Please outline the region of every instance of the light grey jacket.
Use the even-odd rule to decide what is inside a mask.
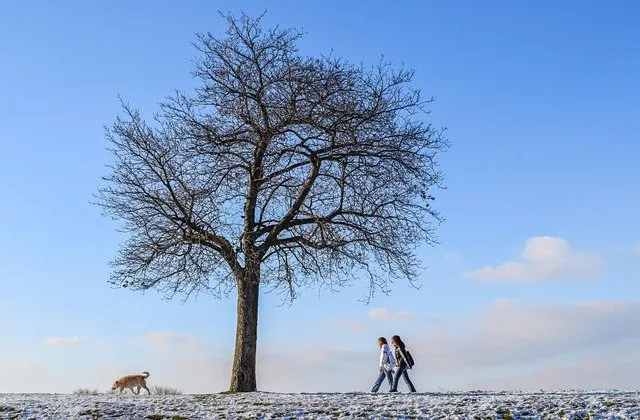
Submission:
[[[380,349],[380,353],[379,366],[385,370],[389,371],[393,369],[395,364],[395,357],[388,344],[383,344]]]

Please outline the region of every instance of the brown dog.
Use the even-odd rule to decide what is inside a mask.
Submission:
[[[120,393],[122,393],[124,389],[129,388],[134,394],[138,395],[143,387],[149,394],[151,394],[148,388],[147,388],[145,379],[150,376],[149,372],[145,371],[144,370],[143,375],[132,375],[124,376],[120,378],[114,382],[111,388],[113,390],[120,389]],[[137,392],[134,391],[133,387],[137,387]]]

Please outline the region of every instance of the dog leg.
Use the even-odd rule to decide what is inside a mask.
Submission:
[[[147,390],[147,391],[149,395],[151,394],[149,389],[148,389],[146,385],[142,385],[145,390]]]

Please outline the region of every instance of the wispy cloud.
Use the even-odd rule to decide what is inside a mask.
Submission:
[[[640,255],[640,243],[638,244],[633,247],[633,251],[638,255]]]
[[[175,334],[167,332],[150,332],[152,333],[145,334],[142,338],[146,343],[154,345],[159,344],[159,345],[174,344],[183,344],[193,342],[196,338],[183,335]]]
[[[437,383],[439,387],[462,389],[531,389],[570,388],[595,389],[610,388],[629,389],[640,373],[640,359],[636,350],[640,344],[640,330],[634,327],[640,314],[640,301],[591,301],[576,303],[552,303],[531,305],[512,299],[499,299],[467,316],[465,320],[443,319],[438,327],[425,330],[417,339],[410,337],[407,341],[420,367],[431,374],[431,383]]]
[[[556,389],[583,389],[587,386],[595,387],[599,389],[637,389],[637,379],[640,374],[640,357],[635,356],[619,359],[607,354],[600,353],[581,358],[576,358],[573,363],[555,363],[539,368],[532,373],[508,374],[501,377],[480,380],[469,384],[465,389],[521,390]]]
[[[187,335],[176,334],[168,332],[152,332],[142,336],[142,341],[150,347],[157,349],[184,351],[186,350],[193,351],[205,352],[209,350],[210,346],[198,338],[193,336]]]
[[[465,277],[483,281],[504,281],[525,282],[555,279],[580,279],[592,277],[600,271],[603,263],[600,256],[591,252],[573,249],[567,241],[561,238],[549,236],[537,236],[527,240],[520,256],[521,261],[511,262],[506,262],[497,266],[488,266],[464,273]]]
[[[340,320],[336,322],[337,326],[341,328],[350,332],[357,333],[361,333],[365,331],[366,327],[365,323],[359,321],[347,320]]]
[[[560,383],[577,387],[577,378],[583,379],[582,388],[597,388],[605,384],[613,388],[636,381],[640,368],[631,366],[627,361],[639,359],[634,354],[640,339],[640,331],[634,327],[640,314],[640,302],[598,301],[570,304],[554,303],[531,305],[512,299],[499,299],[462,319],[456,317],[444,318],[420,330],[413,328],[401,334],[419,366],[409,374],[421,391],[450,387],[464,388],[472,384],[477,389],[490,386],[495,389],[516,386],[521,389],[554,388]],[[258,370],[259,388],[266,391],[285,392],[341,392],[370,389],[376,376],[378,349],[374,338],[355,345],[352,350],[344,349],[344,342],[308,347],[284,346],[280,343],[270,343],[258,349]],[[201,389],[210,391],[213,381],[218,389],[225,389],[232,350],[215,353],[220,357],[225,356],[227,360],[217,360],[212,357],[202,357],[202,366],[193,365],[198,358],[183,358],[170,366],[184,376],[184,382],[174,381],[186,391],[195,392],[193,380],[202,382]],[[587,365],[587,358],[609,359],[611,365],[601,364]],[[573,365],[589,372],[572,379]],[[344,380],[335,382],[336,369],[343,373]],[[538,365],[542,373],[530,375]],[[611,378],[609,372],[621,373]],[[506,379],[502,382],[495,380],[501,376]],[[627,373],[623,367],[631,368]]]
[[[435,372],[462,372],[466,370],[493,367],[526,365],[547,359],[570,355],[573,351],[603,350],[607,354],[620,356],[622,351],[613,348],[618,345],[630,349],[636,347],[631,343],[640,343],[640,330],[634,327],[640,314],[640,302],[608,301],[595,301],[570,304],[550,304],[528,305],[512,299],[500,299],[471,316],[464,324],[454,320],[444,321],[436,328],[431,328],[413,349],[424,362],[428,371]]]
[[[57,336],[55,337],[50,337],[45,340],[45,345],[50,346],[77,346],[85,344],[88,342],[88,339],[74,336],[75,337],[68,337],[66,338]]]
[[[448,262],[458,262],[462,260],[462,256],[460,253],[454,252],[448,252],[444,254],[444,260]]]
[[[412,323],[394,324],[416,360],[417,366],[410,374],[419,391],[470,387],[500,389],[508,388],[535,389],[565,386],[577,388],[629,387],[640,373],[640,360],[635,353],[640,343],[640,329],[634,328],[640,315],[640,302],[602,301],[567,303],[528,304],[514,299],[499,299],[484,307],[454,316],[443,316],[429,323],[415,315]],[[154,332],[141,337],[134,343],[135,351],[128,351],[118,356],[106,351],[104,367],[97,373],[89,366],[54,364],[45,368],[24,363],[0,364],[0,392],[59,392],[61,385],[53,379],[46,383],[47,378],[56,378],[51,369],[69,369],[66,389],[71,389],[79,383],[102,388],[112,382],[114,376],[147,370],[151,372],[156,383],[167,383],[188,393],[209,393],[228,389],[233,352],[232,343],[219,343],[209,346],[203,338],[166,332]],[[259,390],[280,392],[341,392],[369,390],[377,375],[379,349],[373,336],[349,341],[329,340],[301,347],[290,342],[265,342],[258,346],[258,370]],[[386,317],[407,313],[378,308],[372,313]],[[369,323],[379,325],[381,319],[368,315],[362,322],[369,328]],[[334,380],[338,372],[345,377],[339,381]],[[14,358],[10,361],[21,362],[25,360]]]
[[[403,311],[393,312],[385,308],[372,308],[368,315],[372,318],[387,320],[402,321],[407,321],[413,318],[414,314],[410,311]]]
[[[0,364],[0,371],[17,371],[26,370],[31,368],[31,364],[22,362],[23,363],[10,363]]]
[[[312,348],[296,348],[286,351],[276,349],[259,357],[258,366],[260,373],[260,381],[265,390],[280,392],[319,392],[327,390],[342,392],[370,389],[377,374],[377,365],[379,351],[374,340],[365,351],[351,351],[340,349],[324,347]],[[335,375],[339,372],[342,380],[336,381]],[[308,378],[315,378],[311,382]]]

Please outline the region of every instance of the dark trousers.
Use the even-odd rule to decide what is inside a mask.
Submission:
[[[383,367],[371,391],[372,392],[377,392],[385,378],[386,377],[388,381],[390,386],[392,386],[393,380],[393,376],[392,371],[386,371]]]
[[[398,383],[401,376],[402,376],[405,382],[409,388],[410,392],[416,392],[415,388],[409,377],[407,370],[408,369],[407,365],[402,365],[397,369],[393,378],[393,382],[391,388],[389,392],[397,392]]]

